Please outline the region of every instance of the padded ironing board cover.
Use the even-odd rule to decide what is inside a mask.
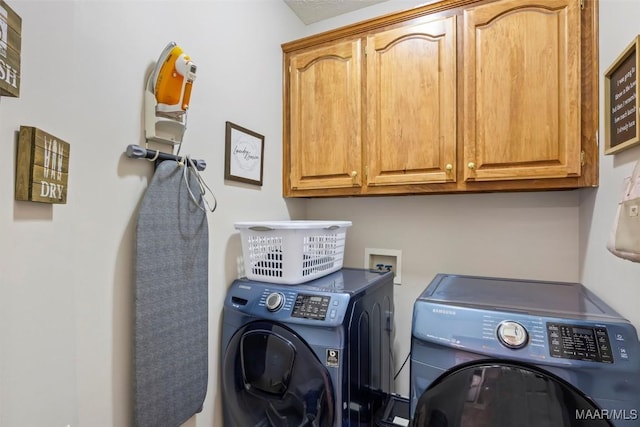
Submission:
[[[172,160],[159,163],[142,201],[137,222],[137,234],[135,280],[135,400],[134,417],[138,427],[177,427],[201,410],[206,393],[208,377],[208,227],[206,213],[193,201],[185,184],[184,167]],[[189,170],[186,175],[193,193],[197,197],[200,193],[196,179]]]

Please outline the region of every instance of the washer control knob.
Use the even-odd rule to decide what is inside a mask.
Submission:
[[[520,323],[513,321],[504,321],[497,327],[497,334],[498,338],[502,344],[511,349],[520,349],[527,345],[529,337],[529,335],[525,327]]]
[[[284,295],[282,293],[274,292],[267,296],[266,303],[266,307],[269,312],[274,312],[280,309],[284,305],[285,299]]]

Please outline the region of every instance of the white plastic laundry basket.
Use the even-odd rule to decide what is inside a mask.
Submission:
[[[353,224],[349,221],[310,221],[282,221],[236,222],[235,227],[241,234],[245,273],[248,279],[281,284],[299,284],[329,274],[342,268],[347,228]]]

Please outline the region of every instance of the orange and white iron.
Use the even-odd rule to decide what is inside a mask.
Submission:
[[[145,136],[147,140],[172,144],[181,144],[186,128],[186,117],[189,106],[192,88],[196,75],[197,67],[192,61],[175,42],[170,42],[163,50],[153,70],[148,77],[145,93]]]
[[[183,114],[188,110],[193,82],[195,80],[197,67],[192,61],[175,42],[170,42],[163,51],[157,63],[152,75],[153,91],[155,95],[157,103],[156,109],[158,113],[173,115],[179,115]]]

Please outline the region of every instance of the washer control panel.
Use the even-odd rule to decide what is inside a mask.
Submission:
[[[568,359],[585,360],[606,363],[613,363],[612,351],[607,329],[603,327],[593,327],[560,323],[547,323],[547,329],[549,344],[549,349],[551,357]]]
[[[293,317],[313,319],[321,320],[325,320],[329,308],[330,298],[329,296],[323,295],[309,294],[299,293],[297,295],[291,316]]]
[[[278,311],[284,304],[286,300],[284,294],[277,292],[272,292],[267,296],[265,304],[266,308],[271,312]]]
[[[529,335],[525,327],[520,323],[513,321],[502,321],[497,328],[497,336],[501,343],[507,347],[513,349],[520,349],[527,345],[529,339]]]
[[[248,314],[266,318],[276,321],[285,321],[298,324],[323,324],[323,326],[334,326],[342,323],[350,306],[350,295],[345,293],[327,293],[310,290],[300,291],[296,288],[264,285],[259,288],[255,286],[240,285],[235,287],[228,297],[230,305],[234,309]]]

